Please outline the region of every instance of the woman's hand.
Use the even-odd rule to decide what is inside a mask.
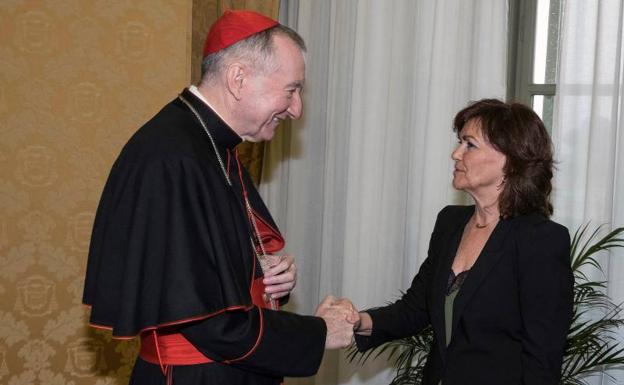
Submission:
[[[373,323],[372,319],[368,313],[364,312],[359,312],[359,321],[356,328],[354,328],[355,334],[366,336],[370,336],[372,333]]]

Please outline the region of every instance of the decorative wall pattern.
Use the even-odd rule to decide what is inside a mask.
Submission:
[[[137,0],[131,1],[65,0],[61,1],[3,0],[0,6],[0,177],[0,384],[18,385],[27,384],[125,384],[139,345],[135,340],[110,343],[110,332],[90,329],[87,324],[88,309],[81,305],[82,289],[91,228],[97,203],[111,164],[130,135],[190,82],[190,62],[191,0]]]

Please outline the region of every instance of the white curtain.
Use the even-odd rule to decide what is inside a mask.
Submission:
[[[456,142],[452,127],[453,115],[471,100],[505,96],[507,4],[499,0],[405,0],[383,1],[376,0],[282,1],[284,22],[296,28],[306,40],[308,48],[303,118],[278,134],[268,147],[261,191],[287,240],[286,250],[296,255],[299,272],[298,284],[288,309],[310,314],[325,294],[350,297],[359,308],[381,305],[398,297],[408,286],[424,258],[437,212],[445,205],[463,200],[450,186],[452,163],[449,156]],[[385,358],[369,361],[364,367],[346,362],[343,353],[329,353],[325,358],[319,374],[312,379],[288,379],[287,384],[388,384],[391,373]]]
[[[624,225],[624,137],[622,133],[622,112],[624,92],[622,81],[623,60],[622,55],[624,9],[622,0],[565,0],[564,5],[560,53],[560,65],[553,132],[556,153],[559,163],[556,175],[554,200],[555,219],[567,226],[572,232],[584,223],[591,222],[592,226],[607,224],[606,231]],[[620,249],[604,255],[600,260],[607,277],[592,274],[594,279],[608,279],[607,291],[615,303],[622,303],[624,299],[624,251]],[[605,375],[591,380],[596,384],[624,384],[624,371],[611,371],[614,380]]]

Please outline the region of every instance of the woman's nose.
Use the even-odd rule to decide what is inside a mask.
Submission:
[[[451,158],[456,161],[461,160],[462,152],[461,148],[461,144],[457,146],[451,154]]]

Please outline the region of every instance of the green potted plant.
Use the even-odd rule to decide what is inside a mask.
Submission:
[[[584,379],[587,375],[620,365],[624,365],[624,347],[618,344],[616,338],[617,329],[624,326],[624,320],[621,306],[613,303],[605,291],[607,281],[593,281],[588,276],[588,272],[593,269],[604,275],[601,267],[596,258],[598,252],[620,247],[624,247],[624,227],[620,227],[599,238],[602,227],[597,227],[590,235],[587,224],[576,231],[571,242],[571,263],[574,276],[574,313],[572,325],[568,334],[562,369],[561,385],[583,385],[588,383]],[[353,345],[348,353],[349,359],[363,363],[372,356],[377,357],[383,353],[387,352],[396,369],[395,375],[390,385],[420,385],[422,380],[422,373],[432,340],[432,328],[428,327],[414,336],[389,342],[360,355]]]

